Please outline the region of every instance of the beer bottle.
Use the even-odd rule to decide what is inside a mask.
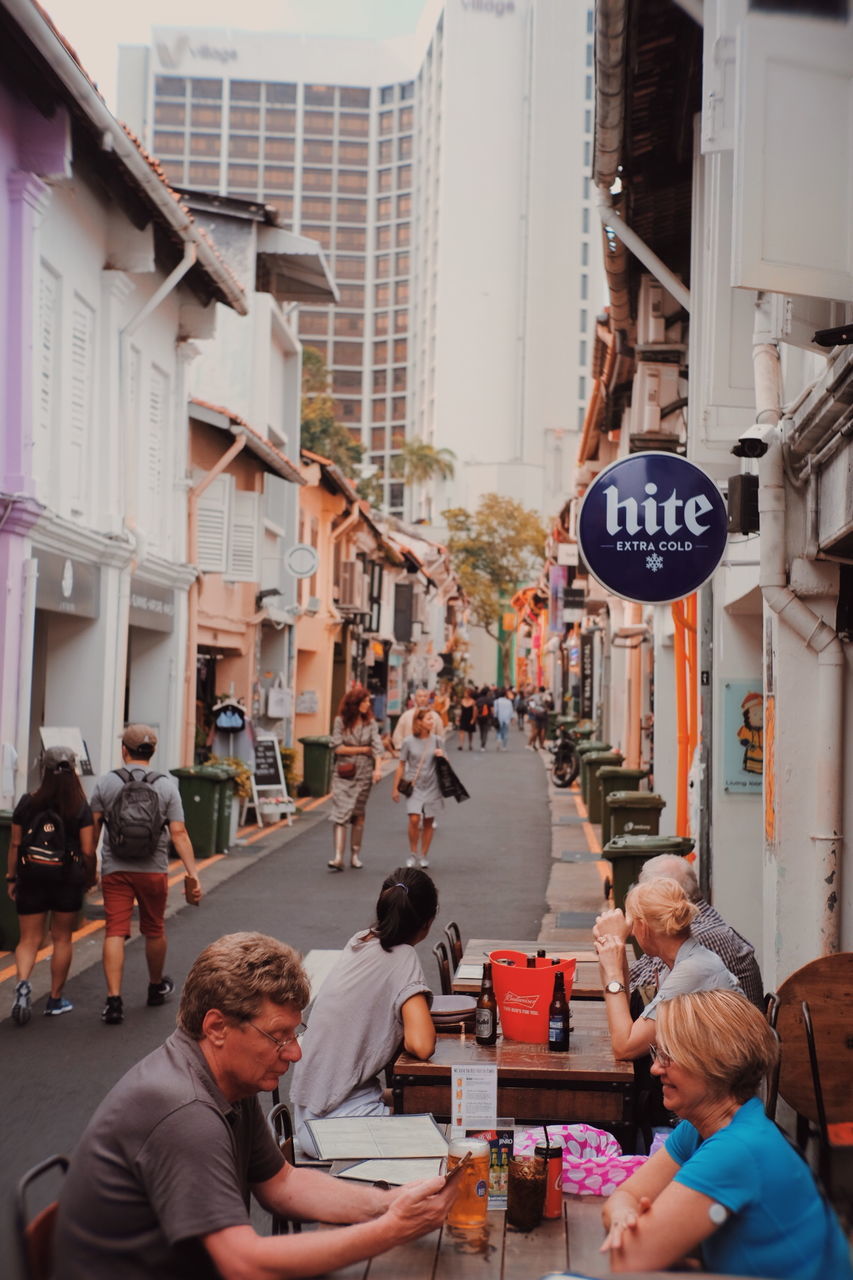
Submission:
[[[548,1050],[557,1052],[568,1050],[570,1035],[570,1016],[569,1005],[565,995],[564,971],[558,971],[555,975],[553,995],[548,1012]]]
[[[475,1037],[477,1044],[490,1047],[496,1043],[497,1033],[497,1005],[493,987],[491,962],[484,962],[481,989],[476,1005],[475,1016]]]
[[[526,958],[526,964],[527,968],[536,968],[536,956],[528,954]]]
[[[535,956],[539,959],[546,959],[546,950],[542,949],[538,949]]]

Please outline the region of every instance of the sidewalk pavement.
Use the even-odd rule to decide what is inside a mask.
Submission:
[[[541,751],[540,758],[549,775],[548,788],[551,817],[551,847],[552,867],[547,890],[546,910],[538,939],[541,943],[590,950],[592,946],[591,930],[596,916],[605,907],[603,881],[610,873],[610,863],[601,857],[600,828],[588,821],[586,808],[581,797],[579,780],[569,789],[556,788],[550,780],[551,756],[548,751]]]

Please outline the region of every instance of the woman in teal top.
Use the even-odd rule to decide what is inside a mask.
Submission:
[[[849,1248],[833,1211],[820,1194],[808,1166],[765,1113],[756,1091],[776,1060],[779,1045],[760,1012],[741,995],[724,989],[681,995],[661,1004],[657,1013],[657,1041],[652,1072],[661,1078],[664,1105],[683,1120],[662,1148],[606,1201],[603,1217],[608,1234],[601,1249],[609,1250],[612,1272],[664,1269],[698,1251],[707,1270],[718,1274],[798,1280],[853,1280]]]

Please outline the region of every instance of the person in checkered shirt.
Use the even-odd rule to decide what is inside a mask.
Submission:
[[[643,865],[639,878],[640,884],[664,875],[676,880],[699,910],[691,926],[691,936],[703,946],[716,953],[739,982],[747,998],[761,1010],[764,1006],[764,991],[760,970],[754,954],[754,947],[734,930],[712,906],[701,897],[697,877],[690,862],[678,855],[662,854],[649,860]],[[631,965],[629,971],[631,992],[643,987],[658,987],[665,965],[660,958],[643,955]]]

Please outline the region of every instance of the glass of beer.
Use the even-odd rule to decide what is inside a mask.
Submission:
[[[487,1218],[490,1154],[490,1144],[483,1139],[465,1138],[454,1138],[448,1146],[447,1167],[448,1174],[461,1162],[467,1153],[471,1152],[471,1160],[459,1176],[461,1186],[456,1199],[449,1212],[447,1222],[450,1226],[461,1228],[483,1227]]]

